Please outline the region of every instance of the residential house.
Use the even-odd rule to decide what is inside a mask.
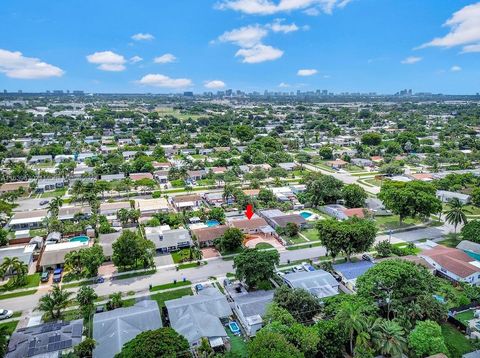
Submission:
[[[307,227],[307,221],[303,217],[298,214],[287,214],[283,212],[278,209],[270,209],[266,210],[261,210],[257,213],[262,217],[267,221],[267,223],[275,229],[279,228],[277,227],[284,228],[289,223],[293,223],[297,225],[301,229]]]
[[[108,217],[112,216],[116,216],[118,212],[120,209],[124,209],[128,210],[131,209],[131,205],[129,201],[122,201],[118,202],[109,202],[101,203],[99,209],[101,215],[104,215]]]
[[[355,216],[359,218],[364,218],[369,210],[365,208],[351,208],[347,209],[347,208],[341,205],[337,204],[329,204],[331,205],[326,205],[320,208],[324,212],[329,215],[339,220],[345,220],[351,217]]]
[[[459,199],[463,204],[468,204],[470,201],[470,195],[454,192],[442,190],[437,190],[436,195],[442,202],[446,203],[455,198]]]
[[[219,207],[224,203],[228,205],[233,204],[234,200],[233,196],[229,198],[225,201],[222,192],[213,192],[211,193],[205,193],[203,196],[205,200],[209,205]]]
[[[119,181],[124,179],[125,177],[126,176],[122,173],[118,173],[120,174],[110,174],[102,175],[100,176],[100,180],[110,182],[115,181]]]
[[[51,162],[53,161],[53,156],[51,155],[34,155],[29,159],[28,164],[32,165],[35,164]]]
[[[233,285],[231,284],[226,286],[227,295],[231,297],[233,304],[233,309],[240,323],[244,329],[247,335],[251,337],[256,335],[256,332],[263,327],[264,322],[262,318],[265,314],[267,306],[273,301],[274,292],[273,290],[267,291],[261,290],[250,292],[246,291],[242,285]]]
[[[63,266],[65,260],[65,256],[69,253],[73,251],[77,251],[83,248],[88,247],[88,242],[78,241],[70,241],[54,244],[49,244],[45,245],[40,261],[40,265],[45,272],[48,269],[52,269]]]
[[[339,294],[338,289],[339,284],[331,274],[323,270],[317,270],[315,271],[307,271],[288,273],[283,276],[284,281],[290,288],[300,288],[306,290],[318,298],[325,298]]]
[[[336,159],[332,161],[327,161],[326,164],[327,165],[333,168],[340,169],[346,167],[348,164],[349,163],[341,159]]]
[[[83,331],[83,319],[64,322],[63,321],[46,323],[39,325],[18,329],[12,334],[8,343],[6,358],[23,358],[27,357],[46,358],[60,357],[69,352],[73,352],[73,347],[77,345],[82,341]]]
[[[63,178],[53,178],[49,179],[39,179],[37,182],[36,187],[35,189],[36,193],[43,193],[49,191],[53,191],[57,189],[63,188],[65,184],[65,182]]]
[[[228,225],[239,229],[245,234],[251,235],[254,234],[272,235],[275,231],[272,227],[268,225],[267,221],[263,218],[255,215],[250,219],[235,219],[228,222]]]
[[[480,281],[480,262],[474,259],[463,251],[455,248],[451,248],[427,241],[427,245],[431,247],[431,248],[423,250],[419,256],[423,258],[436,269],[437,274],[456,282],[465,282],[474,285],[479,285]]]
[[[191,346],[195,347],[201,344],[202,338],[206,338],[209,342],[212,348],[223,346],[228,336],[220,319],[228,319],[232,314],[232,310],[225,296],[216,288],[207,288],[200,291],[197,295],[191,296],[187,296],[165,302],[171,327],[180,334],[185,337]]]
[[[193,245],[192,239],[188,230],[183,228],[177,228],[179,229],[167,230],[159,230],[161,231],[156,233],[152,232],[147,238],[155,243],[156,249],[162,252],[162,253],[166,253],[179,250],[183,248],[187,248]]]
[[[8,228],[15,231],[22,230],[31,229],[35,229],[39,228],[43,226],[44,220],[48,216],[48,212],[45,208],[41,210],[37,210],[18,212],[14,214],[10,220],[7,225]]]
[[[99,245],[102,247],[105,258],[109,259],[112,257],[113,253],[113,243],[121,236],[122,232],[123,231],[119,231],[117,232],[105,234],[99,234]]]
[[[171,202],[174,208],[178,211],[191,210],[195,210],[199,209],[202,203],[202,199],[200,195],[196,194],[189,194],[191,195],[186,195],[176,196],[171,198]]]
[[[298,166],[299,165],[293,162],[287,162],[285,163],[278,163],[278,165],[279,167],[288,171],[294,171]]]
[[[351,164],[355,165],[359,167],[370,167],[374,166],[374,164],[372,160],[361,158],[354,158],[350,160]]]
[[[156,199],[135,199],[135,209],[140,210],[141,216],[145,217],[146,216],[151,216],[156,213],[163,212],[169,212],[169,207],[167,199],[163,198],[158,198]]]
[[[191,230],[194,237],[197,241],[200,247],[206,247],[213,246],[214,240],[220,238],[225,232],[229,227],[226,225],[216,225],[218,226],[200,228]]]
[[[93,316],[93,338],[96,344],[93,354],[93,358],[112,358],[122,350],[123,345],[131,340],[141,333],[150,330],[155,330],[162,327],[162,320],[157,302],[153,300],[143,300],[130,307],[124,307],[109,311],[98,313]]]
[[[374,266],[373,262],[363,260],[356,262],[345,262],[347,263],[333,265],[333,268],[337,274],[339,274],[342,279],[342,281],[348,289],[353,290],[351,291],[356,291],[356,282],[357,278],[365,273],[369,269]]]
[[[157,182],[161,184],[167,184],[168,182],[168,177],[169,171],[167,170],[159,170],[155,172],[154,173],[154,177]]]
[[[29,244],[25,245],[19,245],[5,246],[0,249],[0,263],[3,262],[5,258],[11,258],[16,257],[22,262],[28,266],[29,270],[33,267],[34,262],[33,261],[33,255],[36,248],[36,244]]]
[[[59,208],[58,219],[61,221],[66,221],[73,220],[77,218],[82,219],[88,219],[91,215],[92,211],[90,206],[64,206]]]
[[[153,175],[150,173],[133,173],[129,174],[130,179],[134,181],[137,181],[145,179],[149,179],[153,180]]]
[[[30,190],[30,182],[28,181],[19,181],[17,182],[13,182],[3,183],[0,187],[0,193],[4,193],[13,192],[18,190],[22,188],[27,192]]]
[[[463,251],[468,255],[476,260],[480,260],[480,244],[470,241],[466,240],[462,240],[456,247],[458,249]]]

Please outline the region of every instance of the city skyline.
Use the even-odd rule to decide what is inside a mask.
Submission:
[[[480,48],[480,2],[464,1],[424,1],[420,4],[414,1],[316,0],[265,1],[261,0],[227,0],[198,2],[186,0],[181,3],[145,1],[140,5],[129,1],[79,2],[74,5],[43,1],[5,2],[0,5],[0,21],[7,30],[0,33],[0,88],[10,91],[41,92],[58,89],[102,93],[181,93],[188,90],[197,93],[222,91],[229,89],[246,91],[303,92],[327,89],[334,93],[351,92],[393,94],[404,88],[414,88],[416,92],[427,92],[451,94],[477,94],[480,74],[478,63]]]

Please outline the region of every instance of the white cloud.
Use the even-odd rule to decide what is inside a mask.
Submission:
[[[160,64],[164,64],[169,63],[176,61],[176,57],[173,54],[167,53],[161,56],[156,57],[155,56],[154,63]]]
[[[313,16],[318,16],[320,14],[320,10],[319,10],[316,8],[309,8],[303,11],[306,15]]]
[[[423,44],[420,48],[429,47],[446,47],[463,46],[463,52],[479,52],[475,50],[480,50],[480,2],[464,7],[453,14],[451,18],[446,21],[443,26],[450,28],[450,32],[446,35],[442,37],[438,37],[427,43]]]
[[[140,84],[157,87],[174,88],[183,88],[192,86],[192,82],[191,79],[183,78],[171,78],[167,76],[160,74],[147,74],[141,78],[138,82]]]
[[[222,42],[230,42],[235,44],[241,47],[252,47],[260,43],[261,41],[268,34],[268,30],[259,25],[251,25],[232,30],[226,32],[217,39]]]
[[[143,61],[143,58],[139,56],[134,56],[130,58],[129,62],[133,63],[137,63]]]
[[[299,30],[298,26],[294,23],[290,24],[283,24],[283,19],[275,19],[272,24],[267,24],[266,27],[270,29],[274,32],[278,32],[287,33],[294,32]],[[308,30],[308,27],[304,28]]]
[[[125,65],[126,61],[124,56],[115,53],[111,51],[104,51],[102,52],[96,52],[90,55],[86,56],[88,62],[99,65],[97,68],[104,71],[110,71],[117,72],[122,71],[126,69]]]
[[[283,51],[268,45],[259,44],[249,48],[243,48],[237,51],[235,55],[237,57],[243,57],[242,63],[258,63],[275,60],[283,56]]]
[[[401,61],[402,64],[414,64],[420,62],[422,59],[422,57],[410,56]]]
[[[282,82],[277,86],[281,88],[287,88],[291,86],[288,84],[288,83]]]
[[[224,0],[217,4],[217,8],[224,10],[228,9],[245,13],[246,14],[269,15],[282,12],[290,12],[298,10],[316,11],[322,11],[329,14],[337,7],[343,7],[348,4],[351,0],[281,0],[277,1],[267,0]]]
[[[214,80],[210,81],[206,81],[204,84],[204,87],[210,89],[217,89],[224,88],[226,85],[223,81],[219,80]]]
[[[148,33],[138,33],[131,36],[132,39],[138,41],[150,41],[154,39],[155,38],[152,34]]]
[[[23,56],[22,52],[14,52],[2,49],[0,49],[0,72],[5,74],[7,77],[19,79],[43,79],[51,77],[61,77],[64,73],[64,71],[58,67],[46,63],[37,58]]]
[[[450,70],[450,71],[454,72],[458,72],[462,71],[462,68],[460,66],[456,65],[455,65],[451,67]]]
[[[480,43],[477,44],[469,45],[463,47],[462,52],[463,53],[469,53],[480,52]]]
[[[303,76],[303,77],[307,76],[311,76],[316,74],[319,72],[315,69],[301,69],[297,71],[297,75],[299,76]]]

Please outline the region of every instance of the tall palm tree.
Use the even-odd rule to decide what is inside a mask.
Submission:
[[[342,305],[341,309],[337,312],[336,318],[339,322],[343,322],[345,328],[349,338],[349,343],[350,353],[353,353],[354,349],[354,338],[355,334],[359,335],[358,334],[366,330],[365,322],[366,324],[366,319],[362,312],[358,308],[358,306],[348,302],[347,302]]]
[[[62,316],[63,310],[68,306],[71,301],[71,297],[73,293],[65,290],[57,285],[54,285],[52,290],[48,293],[41,297],[38,306],[35,308],[45,313],[47,320],[53,320],[60,319]]]
[[[372,328],[372,340],[376,349],[386,356],[396,358],[402,357],[403,351],[406,349],[407,343],[405,336],[405,332],[401,326],[394,320],[391,321],[380,318],[378,318],[375,322]]]
[[[458,198],[453,198],[446,204],[449,208],[446,212],[446,221],[450,224],[454,225],[455,234],[457,231],[457,226],[460,224],[466,224],[468,220],[466,215],[470,211],[466,209],[466,205],[461,202]]]
[[[63,205],[63,199],[59,196],[55,196],[50,202],[48,206],[48,212],[54,217],[58,217],[60,207],[64,206]]]
[[[125,209],[126,208],[122,208],[118,210],[117,214],[117,218],[119,219],[123,226],[124,226],[128,223],[130,219],[129,210]]]

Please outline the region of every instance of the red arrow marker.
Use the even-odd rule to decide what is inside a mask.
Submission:
[[[245,214],[248,219],[250,220],[254,214],[253,210],[253,206],[250,204],[248,204],[246,208]]]

